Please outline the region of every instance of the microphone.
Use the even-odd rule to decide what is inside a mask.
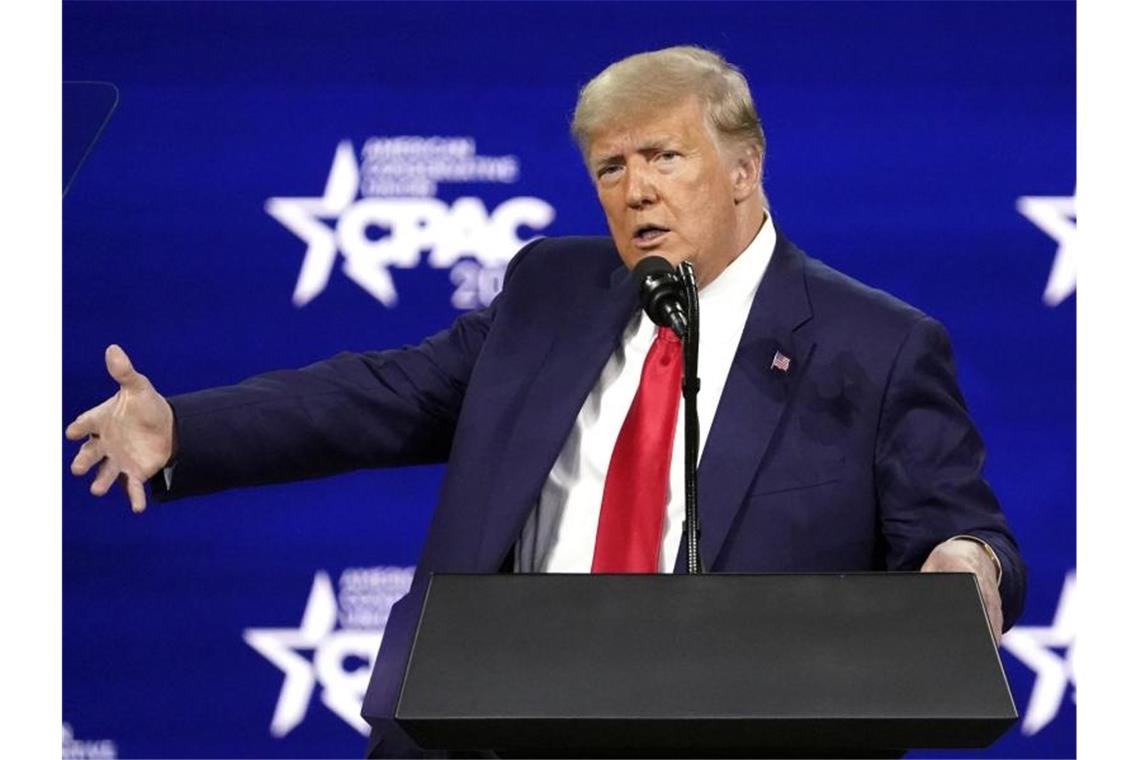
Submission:
[[[684,338],[688,329],[685,305],[686,301],[684,287],[681,279],[673,267],[665,258],[658,256],[650,256],[640,260],[633,270],[633,277],[638,286],[642,308],[655,324],[671,328],[679,338]]]

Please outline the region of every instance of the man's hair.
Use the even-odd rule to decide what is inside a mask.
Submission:
[[[717,53],[695,46],[677,46],[633,55],[611,64],[582,88],[573,116],[571,132],[583,155],[587,154],[591,135],[600,127],[620,119],[678,104],[686,98],[695,95],[703,102],[706,118],[715,135],[732,142],[755,145],[763,156],[767,145],[746,79],[740,71]]]

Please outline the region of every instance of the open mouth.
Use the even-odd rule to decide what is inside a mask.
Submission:
[[[651,224],[646,224],[637,227],[633,238],[636,245],[646,247],[654,245],[660,241],[669,231],[667,228]]]

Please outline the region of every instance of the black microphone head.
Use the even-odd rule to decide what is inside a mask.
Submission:
[[[646,257],[637,263],[633,270],[633,278],[641,289],[647,277],[654,276],[666,276],[675,274],[675,268],[663,257],[654,255]]]
[[[679,336],[684,336],[687,329],[684,305],[686,300],[683,283],[675,269],[665,258],[658,256],[649,256],[638,262],[632,273],[639,290],[640,300],[643,308],[652,321],[661,326],[670,327]]]

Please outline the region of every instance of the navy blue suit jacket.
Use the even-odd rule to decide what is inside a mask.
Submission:
[[[470,313],[415,348],[344,355],[298,370],[271,372],[235,385],[173,398],[180,452],[173,490],[152,483],[160,499],[238,486],[315,477],[359,468],[447,461],[447,473],[411,591],[392,611],[362,710],[369,722],[383,727],[392,715],[428,576],[433,572],[495,573],[504,565],[584,401],[637,306],[635,288],[610,239],[566,238],[532,242],[512,260],[501,295],[485,310]],[[810,258],[781,236],[756,296],[714,418],[699,467],[703,556],[711,572],[917,570],[936,543],[960,533],[988,541],[1002,561],[1001,590],[1006,627],[1019,616],[1024,596],[1024,567],[997,501],[982,475],[984,448],[958,389],[948,336],[939,322]],[[770,368],[777,350],[792,359],[788,373]]]

